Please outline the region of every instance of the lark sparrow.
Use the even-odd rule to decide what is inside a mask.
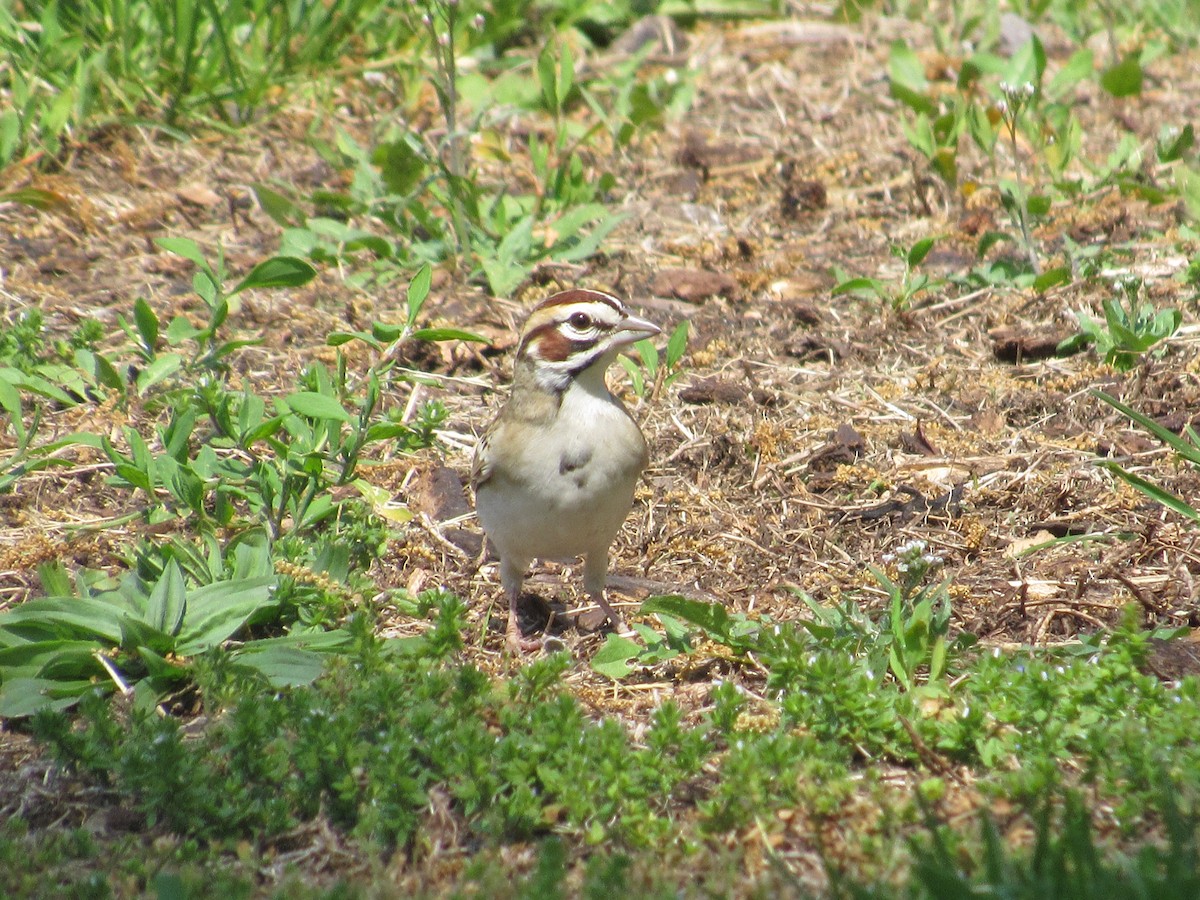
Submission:
[[[542,646],[539,641],[521,637],[516,609],[527,567],[534,558],[553,559],[584,557],[584,590],[621,632],[626,626],[605,598],[609,548],[631,508],[636,481],[648,461],[647,445],[640,429],[605,383],[605,372],[622,348],[661,331],[656,325],[631,315],[619,298],[597,290],[573,289],[550,296],[532,311],[522,331],[509,398],[476,447],[471,476],[480,523],[500,555],[500,579],[510,605],[506,641],[517,652]]]

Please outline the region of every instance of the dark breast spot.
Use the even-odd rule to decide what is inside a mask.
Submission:
[[[561,455],[559,463],[559,473],[563,475],[576,471],[584,467],[589,462],[592,457],[592,450],[588,448],[566,451]],[[577,484],[580,478],[576,478]]]

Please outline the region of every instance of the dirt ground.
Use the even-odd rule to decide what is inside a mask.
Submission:
[[[1185,210],[1107,188],[1057,207],[1035,234],[1046,260],[1059,259],[1064,233],[1078,244],[1129,248],[1115,263],[1144,279],[1148,299],[1184,311],[1184,326],[1163,355],[1122,376],[1093,355],[1030,358],[1075,330],[1074,309],[1098,310],[1107,284],[1083,279],[1041,294],[1008,288],[938,287],[900,313],[877,301],[832,294],[831,267],[895,282],[902,271],[889,246],[940,237],[923,270],[941,278],[968,272],[982,231],[1009,226],[980,161],[964,150],[963,170],[977,166],[983,188],[967,198],[942,186],[907,144],[886,79],[888,43],[903,36],[936,74],[940,62],[922,25],[878,19],[851,28],[795,22],[706,25],[689,34],[680,62],[696,71],[698,98],[689,114],[609,164],[619,179],[613,205],[629,216],[596,258],[582,266],[546,266],[511,299],[496,299],[449,271],[437,274],[427,316],[492,338],[492,348],[443,345],[409,361],[443,375],[438,387],[396,384],[390,403],[440,398],[451,411],[440,453],[393,459],[365,473],[421,513],[375,565],[378,587],[445,585],[467,599],[477,618],[466,651],[480,666],[502,673],[517,664],[503,653],[503,612],[494,564],[476,565],[479,536],[463,489],[474,439],[498,408],[522,312],[554,289],[579,284],[613,290],[668,331],[685,318],[693,326],[684,376],[648,403],[624,393],[652,446],[651,465],[613,557],[615,600],[630,611],[649,594],[677,592],[785,621],[806,614],[791,586],[826,604],[851,596],[869,607],[884,596],[866,568],[914,537],[926,541],[952,583],[954,626],[993,644],[1052,644],[1113,624],[1132,600],[1146,626],[1200,626],[1200,532],[1115,480],[1097,461],[1111,457],[1196,502],[1200,473],[1178,466],[1161,446],[1091,395],[1099,387],[1176,430],[1200,418],[1200,326],[1195,291],[1178,278],[1190,262],[1174,237]],[[197,310],[189,264],[154,247],[155,236],[192,236],[208,249],[223,244],[231,271],[240,273],[278,249],[279,228],[255,206],[248,185],[278,177],[302,190],[344,186],[350,173],[333,170],[309,146],[308,135],[345,127],[365,143],[390,108],[372,89],[348,82],[325,113],[299,89],[283,111],[232,135],[211,134],[181,146],[150,131],[110,131],[81,146],[56,174],[10,173],[14,182],[56,190],[69,204],[51,213],[0,206],[0,309],[7,320],[29,306],[41,307],[57,332],[90,315],[112,326],[142,296],[164,317]],[[71,565],[110,566],[137,526],[79,533],[72,526],[121,512],[117,497],[100,490],[97,465],[81,465],[28,479],[0,501],[0,609],[22,601],[36,588],[35,562],[55,556]],[[309,360],[333,361],[327,333],[403,317],[403,286],[356,290],[331,266],[307,289],[247,297],[232,325],[266,339],[242,355],[239,373],[262,389],[288,390]],[[555,627],[580,661],[569,680],[593,708],[639,721],[662,695],[707,692],[712,668],[663,667],[614,684],[585,665],[604,637],[576,622],[579,572],[544,564],[526,586],[559,611]],[[1156,59],[1141,97],[1114,101],[1093,84],[1078,97],[1086,158],[1104,159],[1119,133],[1131,131],[1150,148],[1162,124],[1195,121],[1200,113],[1200,53]],[[123,414],[113,408],[80,408],[48,414],[44,434],[113,427]],[[1053,72],[1074,49],[1050,29],[1042,32]],[[381,620],[388,634],[410,633],[424,626],[384,608]],[[1196,671],[1196,659],[1163,658],[1162,665]],[[516,116],[508,123],[514,143],[529,125]],[[1023,552],[1059,537],[1095,536]]]

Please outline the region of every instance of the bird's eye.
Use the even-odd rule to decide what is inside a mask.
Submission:
[[[586,313],[580,312],[574,312],[568,319],[569,324],[574,328],[581,331],[588,329],[592,324],[592,319]]]

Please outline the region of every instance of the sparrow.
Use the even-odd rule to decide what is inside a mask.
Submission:
[[[605,596],[610,547],[631,508],[636,484],[649,459],[644,435],[619,399],[606,386],[606,372],[622,348],[661,332],[659,326],[631,314],[620,298],[600,290],[572,289],[552,295],[533,309],[523,327],[516,355],[510,396],[475,448],[471,476],[479,522],[499,555],[501,584],[509,602],[506,642],[516,653],[541,647],[541,641],[522,637],[516,611],[526,570],[534,558],[559,560],[584,557],[583,582],[585,591],[620,632],[628,630]]]

